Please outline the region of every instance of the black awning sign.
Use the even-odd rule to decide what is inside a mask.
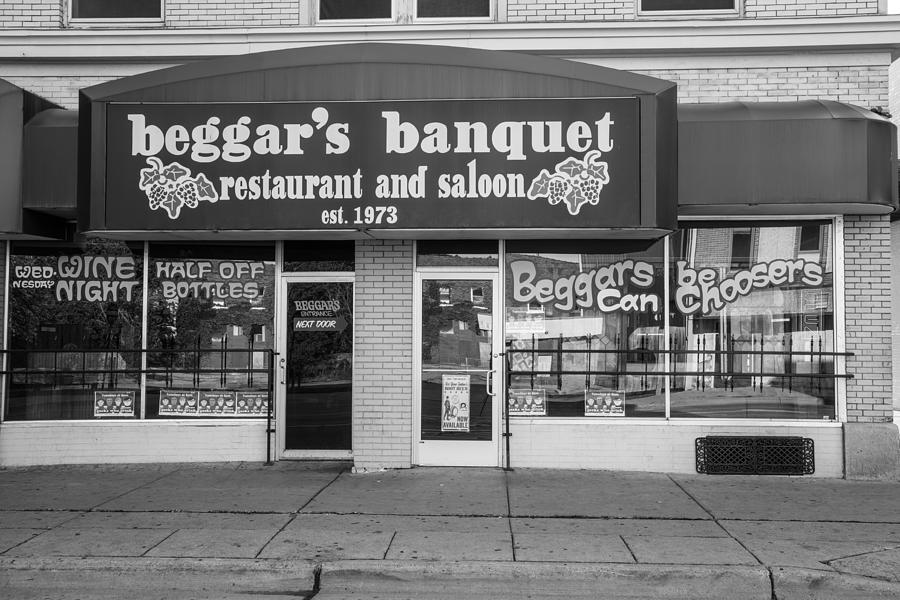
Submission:
[[[135,230],[229,229],[244,230],[290,229],[410,229],[562,227],[567,228],[630,227],[641,222],[641,117],[637,97],[593,98],[342,102],[207,103],[111,103],[106,106],[105,149],[105,228]]]

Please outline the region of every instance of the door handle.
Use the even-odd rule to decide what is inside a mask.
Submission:
[[[280,384],[283,385],[285,384],[286,363],[286,359],[284,358],[280,358],[279,362],[279,366],[281,374],[281,379]]]
[[[493,388],[493,381],[496,370],[491,370],[487,372],[486,391],[488,395],[492,397],[497,396]]]

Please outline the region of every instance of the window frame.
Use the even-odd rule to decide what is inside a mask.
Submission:
[[[392,0],[391,18],[369,18],[345,19],[320,19],[321,9],[321,0],[311,0],[310,5],[310,22],[317,25],[330,26],[351,26],[365,24],[385,24],[408,23],[412,22],[425,24],[444,23],[489,23],[498,21],[499,8],[499,0],[488,0],[489,15],[484,16],[466,17],[422,17],[418,15],[418,0]]]
[[[663,10],[655,10],[645,11],[642,7],[644,0],[635,0],[635,13],[638,18],[643,19],[650,19],[693,18],[736,17],[743,16],[744,0],[732,0],[733,4],[733,8],[729,9],[685,9]]]
[[[311,22],[317,25],[328,26],[342,26],[366,24],[390,24],[397,23],[400,19],[401,12],[398,5],[404,0],[391,0],[391,16],[387,18],[379,17],[347,19],[321,19],[321,0],[313,0],[311,10]]]
[[[487,16],[463,17],[420,17],[418,14],[418,0],[407,0],[411,3],[410,10],[410,14],[413,21],[423,23],[444,23],[448,22],[452,23],[459,22],[471,23],[484,22],[493,22],[497,20],[498,8],[497,6],[498,0],[488,0],[488,4],[489,12]]]
[[[639,424],[652,425],[664,422],[685,426],[798,427],[839,427],[847,421],[847,378],[835,375],[834,380],[834,412],[830,418],[784,418],[717,416],[675,416],[671,415],[672,401],[672,376],[667,377],[663,387],[665,391],[665,417],[640,417],[634,416],[601,419],[585,416],[548,416],[510,415],[518,423],[552,423],[556,424],[617,423],[623,426]],[[832,352],[841,353],[846,351],[845,343],[846,329],[844,298],[845,282],[843,240],[843,217],[839,215],[801,215],[773,216],[761,217],[709,216],[685,218],[679,221],[678,230],[688,230],[698,228],[745,228],[752,232],[755,228],[770,226],[793,226],[799,229],[811,222],[827,223],[832,229],[831,243],[824,244],[823,253],[830,255],[827,259],[833,266],[832,286],[834,302],[833,309]],[[670,240],[665,243],[662,275],[665,287],[663,304],[667,306],[674,293],[672,286],[672,246]],[[669,334],[672,326],[668,309],[664,311],[664,328],[667,333],[664,337],[663,350],[670,351]],[[834,356],[834,372],[841,375],[847,372],[847,356]],[[501,257],[501,268],[504,272],[501,281],[505,281],[508,261],[506,244],[503,243]],[[664,364],[666,371],[674,370],[667,358]],[[504,310],[507,306],[505,288],[502,293]],[[507,340],[504,326],[503,339]]]
[[[160,9],[160,13],[159,17],[137,18],[129,18],[113,17],[105,18],[101,17],[79,18],[74,16],[74,5],[77,0],[68,0],[67,5],[66,14],[67,26],[74,27],[145,27],[149,25],[164,25],[166,18],[166,0],[157,0]]]

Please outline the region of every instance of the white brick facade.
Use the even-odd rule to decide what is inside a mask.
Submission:
[[[297,0],[240,1],[223,0],[167,0],[165,7],[165,23],[167,27],[179,28],[190,27],[254,27],[295,26],[299,24],[299,11],[298,7],[301,2]]]
[[[634,20],[644,18],[660,18],[653,15],[641,15],[638,9],[639,0],[550,1],[546,0],[508,0],[507,5],[508,20],[512,22],[589,21],[593,20],[614,21]],[[734,17],[750,19],[779,18],[829,17],[871,15],[878,14],[878,0],[852,0],[837,2],[823,2],[807,0],[744,0],[738,3],[739,10]],[[691,11],[684,11],[690,17]]]
[[[411,242],[393,241],[364,241],[356,244],[355,329],[353,380],[353,445],[354,463],[357,468],[410,467],[412,443],[413,373],[412,349],[413,343],[413,246]]]
[[[801,21],[866,22],[879,12],[879,1],[740,0],[736,14],[710,17],[694,14],[665,17],[638,14],[638,0],[499,0],[499,24],[476,23],[470,27],[439,24],[401,23],[311,27],[313,2],[306,0],[166,0],[163,21],[124,32],[70,22],[62,0],[5,0],[0,3],[0,39],[6,29],[6,59],[0,58],[0,77],[68,109],[78,110],[78,90],[139,72],[212,57],[315,44],[368,41],[431,43],[522,51],[523,38],[526,51],[601,64],[628,61],[627,70],[675,82],[680,103],[827,99],[869,107],[891,105],[897,122],[900,100],[890,96],[890,49],[841,44],[804,47],[785,34],[758,31],[757,23],[786,22],[807,34]],[[413,242],[368,240],[356,243],[352,450],[357,469],[408,468],[413,462],[415,398],[420,376],[414,370]],[[710,434],[759,435],[801,435],[816,440],[817,475],[841,476],[843,465],[841,424],[744,425],[650,422],[605,423],[530,419],[514,419],[511,456],[513,466],[620,469],[694,472],[694,438]],[[266,452],[262,422],[215,422],[215,427],[176,421],[14,423],[0,424],[0,465],[111,462],[263,460]],[[851,423],[885,423],[892,418],[890,227],[887,216],[846,216],[844,225],[846,349],[856,355],[847,361],[846,416]],[[532,37],[563,38],[569,30],[579,32],[578,42],[529,48]],[[126,49],[133,30],[139,40],[133,55],[104,55],[105,41]],[[707,36],[708,47],[679,47],[679,38],[695,32]],[[629,37],[647,29],[664,40],[647,48]],[[25,59],[17,53],[31,36],[39,39]],[[779,40],[755,48],[751,44],[766,35]],[[73,59],[64,49],[70,41],[82,53]],[[687,33],[675,31],[678,23],[690,23]]]
[[[601,0],[577,2],[563,2],[523,0],[508,0],[507,5],[508,19],[511,23],[516,21],[535,22],[562,21],[583,21],[600,20],[609,21],[634,20],[636,13],[636,5],[634,0]]]
[[[892,422],[891,330],[891,264],[891,230],[888,216],[848,216],[845,220],[844,231],[846,331],[846,350],[855,354],[847,360],[847,371],[855,376],[847,385],[847,420],[851,422]]]
[[[744,0],[744,16],[749,19],[781,17],[824,17],[870,15],[878,14],[878,0],[835,1],[785,0]]]
[[[3,0],[0,4],[0,28],[40,29],[45,28],[60,28],[64,22],[64,3],[60,0]]]
[[[859,105],[865,108],[888,105],[888,65],[883,64],[856,66],[837,65],[832,67],[784,67],[726,68],[638,71],[644,74],[675,82],[678,86],[678,100],[682,103],[704,103],[730,101],[768,101],[791,102],[809,99],[826,99]]]

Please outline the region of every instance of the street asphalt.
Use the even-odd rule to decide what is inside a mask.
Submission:
[[[783,477],[674,475],[596,471],[460,468],[424,468],[354,474],[344,462],[282,462],[269,466],[250,464],[76,466],[0,469],[0,597],[14,599],[251,599],[299,598],[334,599],[566,598],[803,599],[900,598],[900,478],[860,481]]]

